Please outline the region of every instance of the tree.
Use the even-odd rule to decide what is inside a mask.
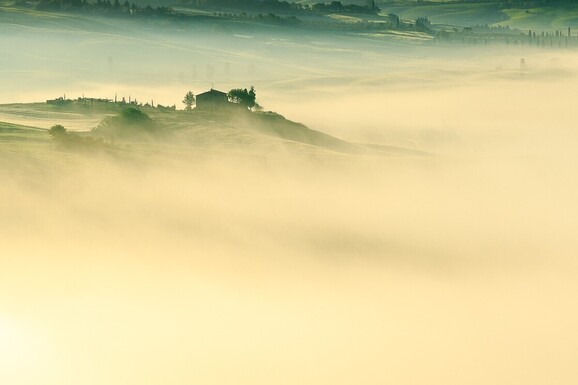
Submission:
[[[67,132],[65,128],[61,125],[53,125],[48,131],[48,132],[52,138],[56,139],[61,138],[67,134]]]
[[[102,139],[98,139],[73,132],[69,132],[61,125],[53,125],[48,131],[48,132],[59,148],[68,150],[85,151],[94,151],[103,150],[110,147]]]
[[[150,116],[137,108],[133,107],[128,107],[115,116],[111,116],[105,117],[97,127],[91,131],[97,136],[110,139],[121,138],[140,137],[150,135],[154,136],[161,134],[160,125],[149,117]]]
[[[189,91],[184,97],[183,101],[182,101],[185,105],[185,109],[187,110],[191,110],[193,105],[194,103],[195,105],[195,97],[192,91]]]
[[[40,10],[57,10],[61,9],[61,2],[57,0],[41,0],[36,4],[35,9]]]
[[[256,106],[256,91],[252,85],[249,90],[245,89],[233,89],[228,92],[228,97],[232,102],[237,103],[251,109]]]
[[[149,125],[153,122],[149,115],[141,111],[140,109],[132,107],[127,108],[122,110],[117,116],[117,121],[122,124],[127,125],[135,124],[136,125]]]
[[[431,24],[430,20],[426,17],[418,17],[415,22],[415,26],[417,31],[424,32],[429,32],[431,29]]]

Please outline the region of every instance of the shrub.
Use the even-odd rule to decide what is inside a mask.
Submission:
[[[106,143],[101,139],[97,139],[89,136],[83,136],[76,133],[67,132],[67,130],[61,125],[54,125],[47,131],[52,138],[60,147],[71,150],[92,151],[105,149],[110,147],[110,145]]]
[[[66,129],[63,126],[58,124],[51,127],[48,132],[51,136],[51,137],[55,139],[60,138],[68,134],[67,133]]]
[[[115,116],[105,118],[101,122],[93,131],[95,135],[111,139],[136,137],[157,136],[160,132],[158,124],[151,119],[149,115],[134,107],[128,107]]]

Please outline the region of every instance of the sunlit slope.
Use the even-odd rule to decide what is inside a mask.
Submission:
[[[115,114],[119,110],[116,108],[101,108],[95,109],[79,107],[67,107],[66,109],[44,103],[31,103],[23,104],[18,103],[10,104],[0,105],[0,121],[8,122],[20,125],[47,129],[56,124],[61,124],[69,130],[76,131],[86,131],[94,127],[106,116]]]
[[[507,22],[508,17],[500,8],[500,3],[483,3],[477,4],[465,3],[453,4],[436,4],[415,6],[414,4],[401,6],[381,6],[382,13],[394,13],[404,19],[414,20],[419,17],[428,17],[434,24],[446,24],[460,26],[467,26],[489,24],[489,25],[504,21]]]
[[[19,141],[32,141],[39,140],[41,134],[46,131],[35,127],[24,126],[12,123],[0,122],[0,141],[10,141],[14,140]]]
[[[507,26],[524,30],[531,29],[550,31],[557,29],[574,28],[578,26],[578,7],[574,4],[567,4],[563,6],[546,6],[530,8],[518,8],[513,5],[508,8],[503,8],[503,4],[496,2],[489,2],[485,3],[455,3],[447,4],[441,3],[416,6],[412,4],[408,5],[382,6],[382,13],[395,13],[404,19],[413,20],[419,17],[428,17],[433,23],[459,26],[494,25]]]
[[[503,11],[508,17],[508,19],[497,24],[506,25],[524,30],[529,29],[533,29],[549,31],[559,29],[564,30],[569,27],[574,28],[578,27],[578,6],[574,5],[569,5],[563,8],[555,7],[546,7],[523,9],[506,9]]]
[[[47,135],[45,130],[33,127],[23,126],[10,123],[0,122],[0,147],[4,153],[14,153],[21,152],[24,148],[37,146],[46,144],[49,140],[49,136]]]
[[[39,173],[45,174],[48,173],[53,174],[65,172],[75,165],[75,158],[82,153],[75,151],[63,151],[51,138],[46,129],[9,123],[0,121],[0,157],[2,161],[0,163],[0,174],[11,174],[15,177],[22,178],[35,177]]]
[[[163,113],[156,115],[157,121],[163,121],[167,128],[173,131],[173,136],[178,142],[196,145],[223,145],[231,147],[260,149],[265,151],[280,147],[300,152],[323,151],[328,151],[352,154],[359,154],[372,152],[369,149],[323,133],[286,119],[280,115],[268,112],[254,112],[216,113],[196,111],[189,112]],[[155,117],[154,111],[151,116]]]

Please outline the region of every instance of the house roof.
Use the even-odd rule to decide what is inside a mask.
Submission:
[[[223,92],[213,89],[212,89],[208,91],[197,95],[197,97],[206,95],[221,96],[225,95],[226,97],[227,93]]]

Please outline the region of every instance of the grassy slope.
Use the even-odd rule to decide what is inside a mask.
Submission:
[[[492,24],[507,20],[507,16],[500,9],[498,3],[483,3],[479,4],[445,4],[414,6],[382,6],[382,13],[394,13],[404,19],[408,19],[413,20],[419,17],[427,17],[434,23],[461,26]]]
[[[564,9],[556,8],[542,8],[520,9],[509,9],[503,10],[509,19],[497,24],[504,25],[509,25],[524,30],[528,29],[541,30],[565,29],[568,27],[574,28],[578,27],[578,6],[574,5]]]
[[[427,17],[434,23],[460,26],[487,25],[500,25],[525,30],[529,29],[542,30],[564,29],[568,27],[578,28],[578,5],[569,5],[563,8],[559,7],[547,7],[524,9],[520,8],[500,9],[500,2],[486,3],[470,4],[466,3],[458,4],[433,4],[417,6],[413,5],[399,6],[382,6],[382,13],[394,13],[405,19],[413,20],[419,17]]]
[[[178,151],[190,146],[203,150],[220,149],[265,154],[280,152],[305,155],[358,154],[387,154],[388,152],[366,146],[354,144],[308,128],[301,124],[290,121],[277,114],[240,112],[229,114],[219,114],[196,111],[162,111],[148,107],[141,108],[161,124],[168,134],[156,143],[136,139],[128,143],[117,143],[117,149],[125,149],[129,143],[133,151],[144,153],[152,145],[163,145],[169,152]],[[84,123],[84,132],[96,126],[101,119],[119,112],[119,107],[100,109],[87,109],[79,106],[61,107],[39,103],[31,104],[13,104],[0,106],[0,120],[13,121],[9,123],[0,123],[0,152],[12,159],[18,155],[25,155],[32,160],[39,160],[39,154],[58,150],[47,134],[46,128],[56,124],[62,124],[66,127],[74,126],[78,130]],[[34,124],[20,125],[16,123],[27,119]]]
[[[2,161],[0,165],[0,173],[16,173],[24,169],[29,170],[38,169],[40,165],[47,163],[54,162],[59,163],[60,156],[53,151],[48,134],[45,130],[33,127],[19,125],[10,123],[0,122],[0,157]]]
[[[4,121],[27,126],[47,129],[55,124],[63,124],[68,130],[77,131],[85,131],[95,126],[107,115],[113,115],[119,111],[116,109],[91,109],[79,107],[75,108],[64,108],[44,103],[33,103],[29,104],[8,104],[0,106],[0,121]]]
[[[172,129],[179,142],[205,146],[222,145],[238,148],[268,151],[272,148],[282,148],[286,151],[302,153],[311,152],[334,152],[356,154],[367,152],[367,150],[359,146],[317,131],[312,130],[301,124],[290,121],[277,114],[263,113],[246,113],[218,114],[196,111],[187,112],[183,111],[160,113],[156,110],[150,109],[147,113]]]

